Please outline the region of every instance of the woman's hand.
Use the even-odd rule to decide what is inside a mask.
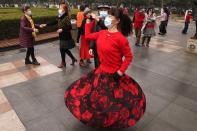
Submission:
[[[39,31],[39,30],[35,28],[35,29],[32,30],[36,33],[40,32]]]
[[[46,24],[42,24],[41,23],[40,28],[42,28],[46,27]]]
[[[62,29],[58,29],[57,32],[58,33],[60,33],[64,31]]]
[[[96,20],[97,21],[99,21],[99,16],[95,15],[97,14],[91,13],[92,18]]]
[[[113,77],[115,81],[119,81],[119,80],[123,75],[123,73],[122,72],[118,70],[117,72],[113,74]]]
[[[90,49],[89,52],[89,53],[92,57],[94,55],[93,50],[94,49]]]

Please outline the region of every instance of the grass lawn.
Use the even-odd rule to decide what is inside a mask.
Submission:
[[[23,14],[21,10],[21,8],[0,8],[0,21],[3,20],[7,20],[20,19],[20,18]],[[34,18],[39,17],[57,16],[57,10],[59,9],[55,8],[30,8],[32,9],[32,13]],[[75,14],[79,11],[77,9],[73,9],[72,11],[71,9],[71,14]]]

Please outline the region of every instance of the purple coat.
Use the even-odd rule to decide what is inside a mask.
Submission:
[[[21,46],[26,48],[31,47],[35,46],[34,45],[35,38],[32,36],[33,29],[31,28],[31,24],[25,16],[22,16],[20,22],[20,26],[19,41]],[[38,27],[40,26],[35,24],[35,27],[38,28],[40,28]]]

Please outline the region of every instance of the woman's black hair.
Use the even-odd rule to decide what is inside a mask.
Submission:
[[[132,22],[129,16],[123,13],[123,9],[121,8],[116,7],[112,7],[109,12],[109,14],[113,16],[117,19],[121,21],[118,23],[118,29],[124,36],[128,36],[132,31]]]
[[[148,8],[146,11],[147,15],[151,9],[153,11],[150,13],[154,14],[154,9],[152,8]]]
[[[80,6],[80,11],[84,11],[85,10],[85,6],[83,5]]]

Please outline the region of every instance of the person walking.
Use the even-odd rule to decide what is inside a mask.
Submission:
[[[141,33],[143,33],[141,31],[143,24],[145,16],[144,11],[142,8],[140,11],[138,10],[135,11],[134,16],[134,27],[135,31],[136,39],[135,45],[138,46],[140,46]]]
[[[83,15],[85,8],[82,4],[80,7],[80,10],[77,14],[77,26],[78,30],[77,39],[77,46],[79,46],[79,42],[82,30],[81,28],[82,22],[84,18],[84,13]]]
[[[54,20],[56,21],[49,22],[46,26],[50,26],[57,25],[58,31],[57,29],[57,33],[59,33],[60,46],[61,62],[59,66],[58,64],[58,68],[62,68],[66,67],[66,60],[65,62],[66,53],[72,60],[72,61],[71,65],[73,66],[77,61],[77,60],[73,55],[70,50],[70,49],[74,48],[75,44],[75,43],[72,37],[71,32],[72,27],[69,15],[68,8],[66,4],[60,4],[58,12],[58,19]]]
[[[84,67],[88,64],[92,63],[91,62],[90,60],[91,56],[89,53],[90,47],[90,41],[86,40],[85,37],[85,26],[87,19],[92,21],[94,22],[96,21],[92,19],[91,13],[91,9],[87,8],[84,10],[84,14],[85,18],[83,20],[81,28],[82,30],[81,36],[80,51],[80,61],[79,65],[83,67]],[[87,64],[85,64],[84,60],[85,61],[86,59]],[[93,29],[90,30],[93,31]]]
[[[123,14],[123,10],[119,8],[111,8],[109,12],[109,16],[106,17],[104,22],[108,30],[101,30],[100,32],[92,33],[91,34],[90,29],[94,26],[94,22],[87,19],[86,24],[85,39],[90,40],[96,40],[97,44],[97,49],[100,61],[100,66],[95,70],[89,73],[73,83],[68,87],[64,95],[66,105],[69,111],[79,120],[86,125],[96,128],[124,128],[128,127],[133,126],[142,118],[145,112],[146,105],[146,101],[145,96],[140,86],[134,79],[127,75],[125,73],[132,60],[133,56],[129,44],[129,42],[126,37],[131,31],[131,26],[130,28],[131,20],[127,15]],[[124,57],[126,59],[121,59]]]
[[[167,16],[168,10],[166,8],[162,8],[161,11],[160,21],[159,32],[158,34],[161,35],[165,35],[167,32],[166,28],[167,26],[168,18],[168,14]]]
[[[142,46],[150,47],[149,46],[149,42],[150,44],[151,37],[156,35],[155,29],[156,21],[156,16],[154,12],[153,8],[149,8],[146,13],[145,16],[145,23],[142,30],[143,34],[142,41]],[[144,44],[146,40],[147,40],[146,46],[145,44]]]
[[[186,10],[185,17],[185,25],[183,31],[182,29],[182,34],[187,34],[187,33],[191,19],[192,19],[192,11],[190,10]]]
[[[19,42],[20,46],[25,47],[23,48],[27,48],[26,56],[25,61],[25,63],[26,65],[31,64],[36,65],[40,65],[40,64],[37,60],[35,56],[34,51],[35,37],[37,36],[36,32],[37,33],[40,31],[37,29],[42,28],[42,25],[35,24],[32,17],[32,12],[29,6],[25,6],[21,8],[23,9],[22,10],[24,14],[21,18],[20,21],[20,27],[19,38]],[[31,62],[30,57],[30,55],[32,60]]]

